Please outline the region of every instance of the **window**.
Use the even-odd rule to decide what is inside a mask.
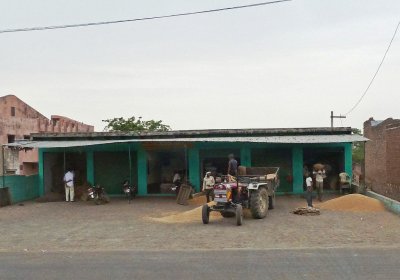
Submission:
[[[24,140],[30,140],[30,135],[25,135],[23,136]]]
[[[8,143],[14,143],[15,141],[15,135],[8,135]]]
[[[15,107],[11,107],[11,116],[13,116],[14,117],[16,112],[15,108],[16,109]]]

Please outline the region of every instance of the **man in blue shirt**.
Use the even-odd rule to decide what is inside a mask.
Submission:
[[[233,154],[229,154],[228,159],[229,157],[228,170],[228,175],[230,175],[236,177],[237,175],[238,166],[238,162],[235,159]]]

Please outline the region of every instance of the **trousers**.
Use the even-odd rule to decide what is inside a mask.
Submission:
[[[308,207],[313,207],[312,200],[312,191],[310,191],[306,190],[305,193],[305,195]]]
[[[65,187],[65,191],[66,201],[74,201],[74,187],[68,187],[66,184]]]
[[[319,202],[320,201],[322,201],[323,189],[323,180],[322,182],[316,181],[316,189]]]
[[[214,192],[212,188],[210,189],[205,189],[205,193],[207,201],[208,204],[209,202],[214,200]]]

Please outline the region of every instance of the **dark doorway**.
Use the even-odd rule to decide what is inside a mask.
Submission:
[[[228,155],[233,154],[235,158],[238,162],[238,165],[240,165],[240,149],[213,149],[211,150],[203,150],[200,152],[201,166],[201,178],[203,178],[206,172],[210,171],[214,177],[219,177],[222,175],[226,175],[228,171],[228,161],[229,163]]]
[[[64,190],[63,178],[67,168],[71,168],[75,174],[75,185],[77,186],[81,185],[86,182],[86,153],[70,152],[66,152],[64,158],[64,153],[44,153],[44,177],[45,193],[52,192],[57,192],[62,193]]]
[[[311,172],[313,171],[313,164],[320,163],[325,165],[326,177],[324,181],[324,189],[332,190],[336,190],[338,187],[338,174],[344,171],[344,148],[312,148],[304,149],[303,159],[304,163],[307,169]]]
[[[182,182],[186,182],[186,168],[187,162],[186,157],[185,150],[181,148],[171,148],[171,151],[148,151],[148,187],[147,191],[149,194],[172,193],[171,189],[174,185],[173,184],[173,179],[175,172],[179,172]]]

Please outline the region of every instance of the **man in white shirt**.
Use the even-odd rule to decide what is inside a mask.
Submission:
[[[307,173],[306,184],[306,188],[307,186],[306,192],[305,194],[308,206],[309,207],[313,207],[312,202],[313,183],[313,180],[309,173],[308,175]]]
[[[181,183],[181,181],[182,179],[180,175],[179,171],[176,170],[174,173],[173,181],[174,187],[170,188],[174,191],[175,191],[176,195],[178,196],[180,189],[182,181]]]
[[[66,174],[65,174],[63,179],[65,187],[65,191],[66,199],[67,203],[69,201],[73,202],[74,200],[74,172],[70,169],[69,168]]]
[[[213,188],[215,184],[215,181],[213,176],[211,176],[211,172],[207,172],[206,175],[203,180],[203,187],[202,189],[204,193],[205,191],[207,202],[208,203],[213,200],[214,200],[214,197]]]

